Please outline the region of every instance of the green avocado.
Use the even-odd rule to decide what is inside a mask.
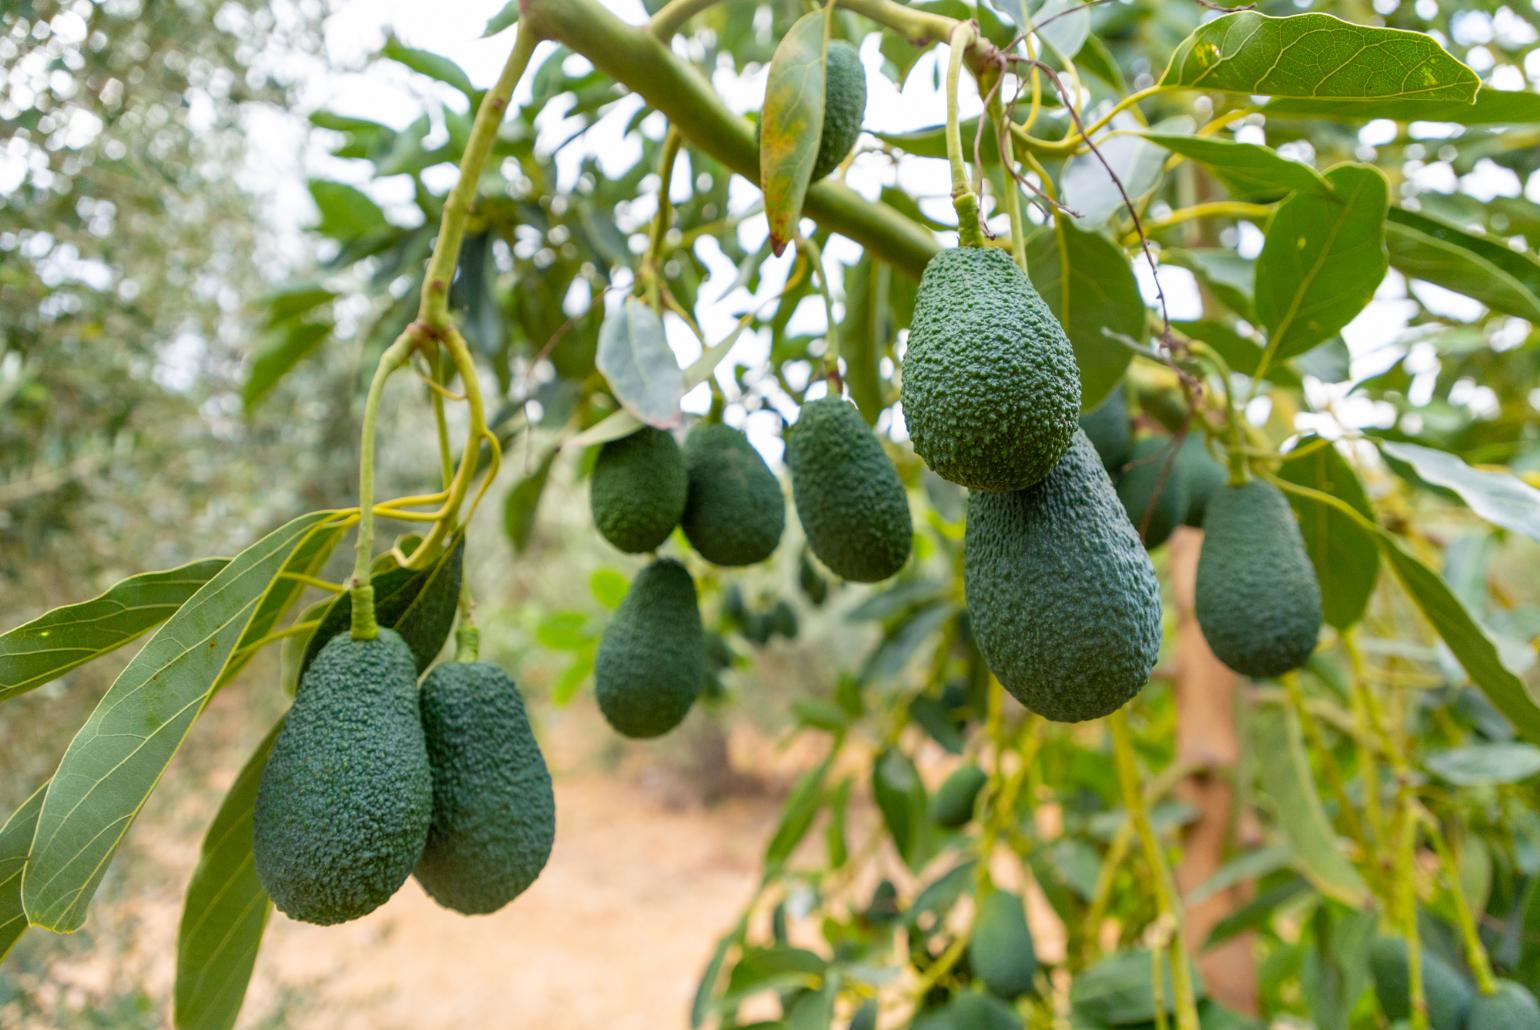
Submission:
[[[1063,329],[1009,253],[1001,249],[961,247],[941,251],[928,262],[919,287],[902,372],[901,397],[905,421],[916,452],[941,477],[975,490],[1008,491],[1025,489],[1043,479],[1067,451],[1079,424],[1080,382],[1073,351]]]
[[[1153,549],[1162,545],[1182,522],[1188,508],[1188,495],[1185,480],[1175,454],[1173,440],[1162,436],[1146,436],[1136,440],[1116,485],[1117,494],[1131,523],[1139,533],[1147,548]]]
[[[1290,506],[1282,493],[1269,483],[1253,479],[1242,486],[1223,486],[1209,500],[1195,586],[1195,614],[1204,637],[1218,659],[1235,671],[1253,677],[1277,676],[1302,666],[1314,650],[1323,619],[1319,585]]]
[[[415,667],[411,650],[397,633],[383,628],[375,639],[360,642],[343,633],[326,644],[306,671],[261,777],[253,814],[253,851],[257,875],[277,907],[295,919],[326,926],[361,917],[387,901],[409,876],[427,840],[432,808],[432,781],[419,711]]]
[[[818,151],[815,159],[810,181],[815,182],[833,172],[851,152],[861,132],[867,96],[866,74],[856,48],[848,42],[836,40],[829,43],[827,56],[823,123]],[[761,123],[755,123],[755,150],[760,147],[763,128]]]
[[[1022,898],[1008,891],[997,890],[981,901],[968,946],[969,966],[992,994],[1007,1000],[1013,1000],[1033,990],[1037,964],[1034,945]]]
[[[606,540],[621,551],[629,553],[651,552],[663,544],[683,516],[687,496],[688,480],[682,451],[669,432],[646,426],[628,436],[606,443],[599,452],[590,481],[590,508],[595,525]]]
[[[1471,986],[1460,973],[1437,956],[1423,948],[1421,955],[1421,972],[1428,1017],[1432,1030],[1459,1030],[1466,1025],[1467,1012],[1472,1008],[1473,994]],[[1406,941],[1398,937],[1378,937],[1371,946],[1369,963],[1377,999],[1386,1018],[1392,1021],[1410,1018],[1410,974]]]
[[[1128,460],[1132,442],[1132,426],[1128,410],[1124,384],[1119,383],[1097,407],[1079,416],[1079,424],[1091,441],[1107,470],[1115,476]]]
[[[972,631],[991,670],[1024,706],[1054,721],[1075,722],[1104,716],[1122,706],[1143,687],[1157,658],[1161,636],[1160,592],[1152,564],[1122,509],[1094,449],[1084,434],[1078,432],[1068,453],[1044,481],[1025,491],[970,495],[965,540],[965,593]]]
[[[1477,995],[1470,1009],[1463,1030],[1537,1030],[1540,1026],[1540,1003],[1528,989],[1513,981],[1499,979],[1496,991],[1490,995]]]
[[[647,738],[665,734],[682,721],[702,689],[705,678],[705,640],[693,581],[684,566],[674,559],[659,559],[639,573],[602,636],[595,663],[596,696],[601,712],[615,730],[628,737]]]
[[[1217,491],[1226,485],[1228,477],[1225,467],[1212,457],[1201,433],[1191,433],[1183,440],[1175,460],[1176,472],[1186,491],[1186,512],[1182,524],[1200,529],[1206,515],[1208,502]]]
[[[550,774],[513,680],[494,664],[453,662],[435,666],[423,683],[420,706],[433,784],[432,818],[426,845],[414,871],[426,892],[443,906],[467,915],[495,912],[527,889],[540,874],[550,855],[555,833],[555,804]]]
[[[890,458],[854,405],[839,397],[826,397],[803,404],[797,422],[785,431],[786,463],[790,472],[796,510],[814,554],[829,568],[844,579],[860,582],[877,582],[897,574],[909,557],[913,531],[907,496]]]
[[[969,763],[959,767],[943,781],[930,801],[930,809],[933,822],[944,828],[954,829],[966,825],[973,817],[976,799],[987,780],[985,773],[975,764]]]
[[[743,566],[763,561],[772,554],[782,535],[785,521],[785,503],[779,482],[743,432],[722,424],[700,424],[690,431],[684,446],[689,491],[681,525],[693,548],[710,562],[723,566]]]

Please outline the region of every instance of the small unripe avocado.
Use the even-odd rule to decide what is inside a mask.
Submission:
[[[1124,384],[1119,383],[1099,405],[1079,417],[1079,424],[1091,441],[1107,470],[1115,476],[1128,459],[1132,445],[1132,426],[1128,410]]]
[[[327,926],[361,917],[387,901],[410,875],[427,839],[432,807],[432,783],[418,703],[413,653],[395,632],[383,628],[374,640],[360,641],[344,633],[325,644],[305,673],[260,780],[253,816],[253,853],[257,875],[277,907],[295,919]]]
[[[795,610],[788,601],[781,599],[776,602],[770,613],[771,624],[776,633],[787,639],[795,639],[799,631],[799,621]]]
[[[784,530],[785,503],[779,482],[743,432],[722,424],[699,424],[688,434],[684,447],[689,491],[681,525],[694,550],[713,563],[722,566],[743,566],[763,561],[772,554]]]
[[[993,995],[1012,1001],[1033,990],[1037,965],[1034,945],[1022,898],[1008,891],[996,890],[981,902],[968,946],[969,966]]]
[[[1488,995],[1477,995],[1470,1009],[1463,1030],[1537,1030],[1540,1026],[1540,1003],[1528,989],[1513,981],[1499,979],[1495,993]]]
[[[629,737],[648,738],[663,735],[682,721],[702,689],[705,679],[705,642],[694,583],[684,566],[672,559],[661,559],[640,571],[602,636],[595,663],[596,697],[603,716],[617,732]]]
[[[1072,348],[1063,330],[1029,280],[1003,249],[960,247],[941,251],[928,262],[918,291],[901,381],[902,412],[916,452],[939,476],[977,491],[1019,491],[1043,479],[1067,451],[1078,426],[1081,384]]]
[[[1174,450],[1175,445],[1168,437],[1141,437],[1133,446],[1128,461],[1117,480],[1116,490],[1127,516],[1147,548],[1153,549],[1164,543],[1186,515],[1188,504],[1187,490]]]
[[[1314,650],[1323,619],[1319,585],[1290,506],[1282,493],[1269,483],[1253,479],[1242,486],[1222,486],[1209,502],[1196,577],[1195,614],[1204,637],[1218,659],[1236,672],[1253,677],[1277,676],[1302,666]]]
[[[1182,523],[1200,529],[1206,515],[1208,503],[1214,494],[1225,486],[1228,478],[1226,469],[1210,455],[1201,433],[1192,433],[1185,438],[1178,451],[1175,464],[1177,473],[1185,489],[1186,497],[1186,512]]]
[[[495,912],[528,888],[546,866],[555,836],[555,808],[551,777],[516,686],[504,672],[493,664],[450,662],[435,667],[425,679],[421,693],[421,712],[433,783],[433,812],[427,842],[414,873],[428,894],[444,906],[467,915]]]
[[[1095,451],[1083,433],[1078,433],[1070,450],[1045,480],[1028,490],[1008,493],[974,493],[970,496],[965,541],[965,594],[972,630],[986,662],[1005,687],[1026,707],[1054,721],[1075,722],[1104,716],[1122,706],[1143,687],[1158,656],[1161,634],[1160,592],[1152,564],[1121,507]]]
[[[1421,955],[1421,975],[1429,1022],[1432,1030],[1462,1030],[1473,1001],[1473,989],[1461,974],[1437,956],[1423,948]],[[1379,937],[1371,945],[1369,963],[1377,999],[1384,1014],[1391,1021],[1410,1018],[1410,974],[1407,945],[1404,939],[1397,937]]]
[[[944,828],[953,829],[963,826],[972,819],[976,800],[987,779],[985,773],[975,764],[969,763],[958,768],[943,781],[931,799],[930,806],[932,818],[936,824]]]
[[[681,449],[669,432],[646,426],[631,435],[604,444],[597,458],[590,483],[590,509],[596,526],[607,541],[626,554],[652,551],[663,544],[683,516],[689,482]]]
[[[840,397],[826,397],[803,404],[797,422],[785,431],[786,463],[790,471],[796,509],[814,554],[837,575],[858,582],[876,582],[895,575],[909,558],[913,530],[907,497],[898,474],[877,438],[854,405]]]

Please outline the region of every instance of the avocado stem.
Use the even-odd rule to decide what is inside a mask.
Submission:
[[[983,247],[984,241],[979,222],[978,198],[971,189],[961,140],[958,93],[964,58],[969,45],[977,35],[976,25],[971,21],[963,21],[954,26],[949,37],[950,52],[946,85],[946,144],[951,170],[953,204],[959,220],[959,235],[961,246]]]
[[[410,354],[421,342],[423,330],[416,322],[408,326],[383,354],[372,378],[363,412],[359,470],[359,521],[351,586],[352,599],[351,634],[354,640],[373,640],[378,634],[370,580],[374,533],[375,452],[377,416],[385,385],[391,375],[409,360]]]

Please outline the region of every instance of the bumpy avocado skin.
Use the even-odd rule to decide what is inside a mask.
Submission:
[[[998,890],[982,900],[968,948],[969,966],[993,995],[1012,1001],[1033,989],[1036,966],[1035,948],[1021,896]]]
[[[912,537],[911,516],[904,488],[882,445],[853,404],[839,397],[825,397],[803,405],[796,423],[785,432],[786,462],[790,471],[796,510],[813,551],[828,568],[849,581],[876,582],[897,574],[909,557]]]
[[[860,133],[865,110],[867,86],[865,72],[855,47],[846,41],[830,41],[827,53],[824,116],[819,148],[812,173],[814,182],[835,170],[851,151]]]
[[[990,669],[1023,705],[1047,718],[1067,723],[1101,717],[1121,707],[1143,687],[1158,656],[1161,634],[1160,592],[1154,569],[1120,505],[1095,450],[1083,433],[1077,433],[1070,450],[1044,481],[1024,492],[971,494],[965,540],[965,594],[973,632]]]
[[[975,490],[1006,491],[1026,489],[1046,476],[1064,454],[1078,428],[1080,380],[1071,345],[1056,319],[1007,252],[998,249],[960,247],[939,252],[926,266],[918,292],[902,374],[901,395],[906,424],[916,451],[939,476]]]
[[[1206,515],[1208,502],[1216,492],[1225,486],[1227,481],[1227,470],[1211,456],[1201,434],[1190,434],[1184,439],[1177,453],[1176,465],[1186,492],[1186,511],[1183,524],[1200,529]]]
[[[1440,958],[1424,949],[1421,955],[1421,971],[1429,1021],[1432,1030],[1459,1030],[1466,1025],[1467,1014],[1473,1003],[1473,991],[1463,976]],[[1410,977],[1406,941],[1396,937],[1379,937],[1371,944],[1369,962],[1376,995],[1384,1015],[1391,1021],[1410,1018]]]
[[[1209,502],[1196,578],[1195,613],[1205,640],[1218,658],[1233,670],[1252,677],[1277,676],[1302,666],[1314,650],[1323,619],[1319,585],[1288,502],[1277,488],[1258,479],[1242,485],[1221,487]]]
[[[662,735],[680,724],[701,690],[705,679],[704,636],[694,584],[684,566],[672,559],[660,559],[639,573],[604,633],[596,658],[595,679],[597,700],[603,715],[616,731],[628,737],[648,738]]]
[[[1540,1003],[1528,989],[1513,981],[1499,979],[1496,991],[1490,995],[1478,995],[1471,1006],[1464,1026],[1466,1030],[1533,1030],[1540,1027]]]
[[[516,685],[499,667],[488,663],[444,663],[430,671],[421,691],[421,713],[433,783],[433,811],[427,842],[414,873],[428,894],[443,906],[467,915],[495,912],[530,887],[549,859],[555,832],[555,806],[551,778]]]
[[[713,564],[732,567],[754,564],[767,558],[774,552],[785,526],[785,503],[779,482],[743,432],[722,424],[701,424],[692,429],[683,445],[689,484],[682,525],[687,538],[696,551]]]
[[[1127,462],[1117,480],[1116,491],[1130,522],[1141,535],[1146,548],[1153,549],[1163,544],[1182,521],[1188,509],[1188,494],[1181,467],[1174,454],[1172,441],[1165,437],[1147,436],[1134,442]]]
[[[1124,384],[1119,383],[1099,405],[1079,417],[1079,424],[1091,441],[1107,470],[1115,476],[1128,459],[1132,445],[1132,425],[1128,410]]]
[[[412,872],[426,840],[432,811],[432,782],[420,716],[413,654],[397,633],[382,629],[373,641],[356,641],[344,633],[325,645],[305,674],[261,778],[254,810],[253,849],[257,874],[277,907],[295,919],[327,926],[361,917],[388,900]]]
[[[606,443],[599,452],[590,483],[590,508],[595,525],[607,541],[626,554],[652,551],[664,543],[682,517],[689,486],[682,450],[668,432],[647,426],[631,435]]]
[[[987,778],[983,771],[975,764],[969,763],[958,768],[944,780],[930,800],[930,810],[933,821],[943,828],[955,829],[965,825],[972,819],[976,800]]]

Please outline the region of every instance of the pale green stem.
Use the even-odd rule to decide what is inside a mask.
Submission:
[[[951,171],[951,189],[953,202],[958,218],[959,241],[962,246],[983,246],[984,242],[979,223],[978,199],[971,189],[961,139],[958,95],[965,54],[969,44],[976,36],[972,22],[960,22],[953,28],[949,40],[950,51],[946,87],[946,145]]]
[[[363,413],[359,472],[360,511],[351,588],[352,595],[351,634],[354,640],[373,640],[378,634],[371,581],[371,567],[374,533],[375,450],[377,416],[385,385],[391,375],[406,363],[421,340],[420,327],[413,324],[383,353],[372,378]]]

